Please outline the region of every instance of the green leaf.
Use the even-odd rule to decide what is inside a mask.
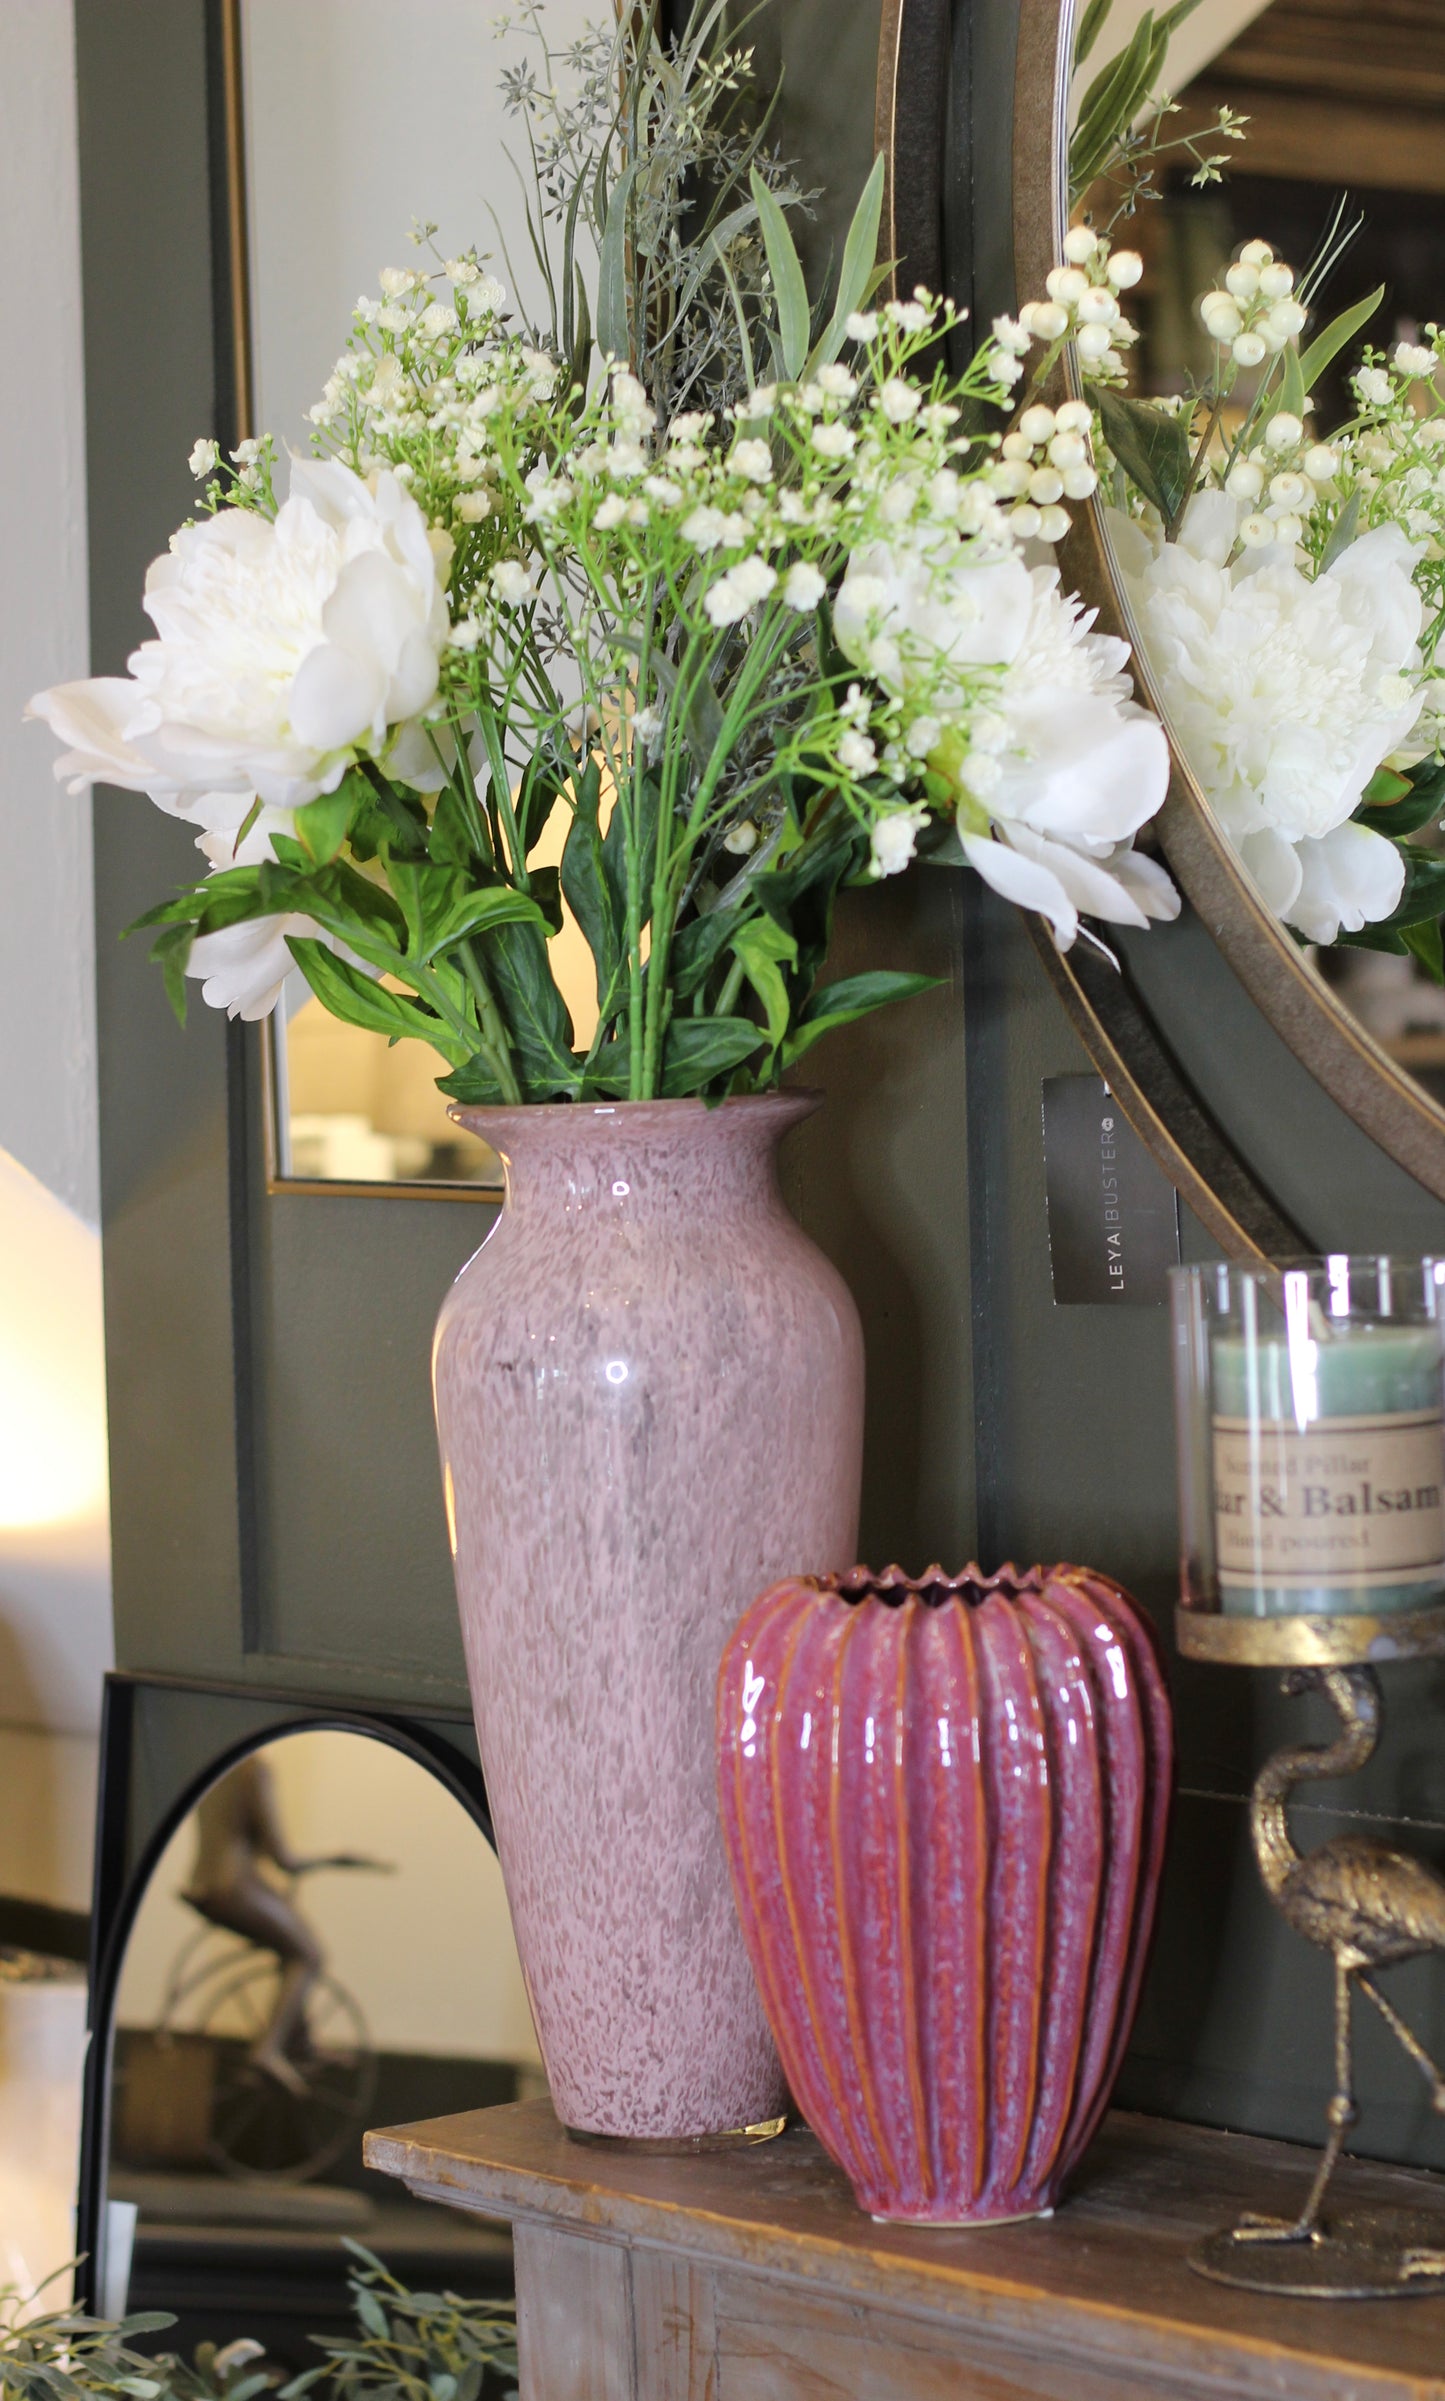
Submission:
[[[317,865],[328,865],[342,848],[355,807],[367,796],[363,778],[353,773],[346,775],[333,793],[325,794],[296,811],[294,821],[295,835],[310,861]]]
[[[470,808],[463,795],[450,782],[439,795],[432,821],[429,849],[430,858],[436,865],[466,867],[482,854],[478,851]]]
[[[676,1018],[668,1028],[663,1051],[661,1096],[671,1098],[695,1095],[709,1082],[729,1073],[763,1045],[764,1035],[761,1027],[740,1017]]]
[[[436,1089],[447,1098],[464,1106],[492,1106],[504,1104],[506,1097],[499,1082],[480,1055],[473,1055],[454,1068],[446,1075],[437,1079]]]
[[[1373,810],[1391,807],[1413,792],[1414,788],[1409,778],[1385,766],[1380,766],[1369,780],[1362,796],[1362,804]],[[1391,832],[1405,830],[1398,826],[1392,826]]]
[[[1326,572],[1357,537],[1362,505],[1362,496],[1357,490],[1349,498],[1342,509],[1331,532],[1321,559],[1320,573]]]
[[[793,935],[768,914],[749,918],[733,937],[730,948],[743,967],[744,974],[763,1007],[770,1047],[776,1050],[788,1032],[792,1006],[783,969],[797,967],[798,945]]]
[[[548,732],[529,761],[520,782],[515,807],[516,820],[524,856],[529,856],[541,839],[557,801],[564,795],[578,770],[580,760],[569,744],[559,742],[554,733]]]
[[[724,715],[716,690],[704,673],[690,673],[686,689],[684,728],[693,762],[700,776],[705,772],[723,735]],[[648,653],[648,666],[656,681],[673,702],[682,687],[676,666],[657,648]],[[619,647],[641,658],[642,644],[624,632],[615,636]]]
[[[369,2289],[358,2283],[353,2286],[354,2309],[358,2319],[367,2332],[379,2338],[388,2338],[391,2330],[387,2315],[381,2304]]]
[[[1374,315],[1384,299],[1386,286],[1381,285],[1369,296],[1344,312],[1323,329],[1300,358],[1300,372],[1305,395],[1310,392],[1321,375],[1337,355]]]
[[[1201,0],[1174,0],[1174,4],[1158,19],[1158,29],[1168,41],[1179,27],[1201,4]]]
[[[814,995],[794,1032],[783,1047],[782,1062],[786,1070],[824,1034],[840,1026],[851,1023],[877,1009],[937,987],[942,979],[896,971],[872,971],[827,985]]]
[[[1403,934],[1378,925],[1366,926],[1356,933],[1342,932],[1337,938],[1335,947],[1360,948],[1403,956],[1408,954],[1408,946]]]
[[[1445,985],[1445,947],[1442,943],[1441,923],[1437,918],[1404,929],[1402,938],[1407,948],[1411,952],[1433,982]]]
[[[599,1010],[606,1010],[613,1003],[622,968],[626,937],[625,877],[619,884],[612,874],[599,823],[600,763],[593,758],[577,779],[572,822],[563,851],[561,870],[562,890],[592,953]]]
[[[463,942],[505,925],[529,926],[546,933],[549,922],[535,899],[504,884],[466,892],[448,907],[444,914],[428,920],[418,956],[420,964],[428,964]]]
[[[1188,491],[1192,463],[1189,430],[1184,420],[1148,403],[1122,395],[1105,386],[1089,386],[1091,400],[1098,409],[1108,447],[1135,485],[1158,509],[1168,534],[1179,521]]]
[[[597,289],[597,341],[602,354],[626,367],[631,357],[627,275],[628,222],[632,192],[642,161],[637,158],[625,169],[611,190],[600,250]]]
[[[178,1022],[183,1028],[186,1024],[188,998],[185,979],[185,970],[191,954],[195,933],[194,923],[187,922],[167,928],[158,936],[149,953],[149,959],[161,969],[165,991]]]
[[[518,1073],[528,1100],[575,1092],[578,1068],[572,1052],[573,1028],[566,1007],[552,975],[545,935],[535,923],[507,922],[493,928],[486,939],[485,966],[512,1043]]]
[[[676,314],[679,319],[686,315],[707,275],[738,236],[757,220],[756,204],[748,200],[734,208],[714,226],[704,241],[678,295]]]
[[[750,174],[750,186],[762,230],[777,309],[779,337],[784,374],[793,381],[801,375],[808,355],[811,317],[804,273],[782,207],[755,166]]]
[[[1354,813],[1355,821],[1391,838],[1405,837],[1420,830],[1445,809],[1445,763],[1432,759],[1420,763],[1405,776],[1395,778],[1389,770],[1382,770],[1367,788],[1364,801]],[[1395,798],[1375,798],[1375,787],[1386,776],[1395,791]]]
[[[423,1015],[414,1001],[392,992],[329,949],[325,943],[313,937],[287,937],[287,946],[313,993],[330,1014],[346,1022],[386,1035],[390,1041],[413,1035],[432,1041],[446,1041],[447,1031],[435,1018]]]
[[[1083,65],[1091,54],[1111,10],[1112,0],[1089,0],[1079,25],[1074,46],[1073,65],[1076,70]]]
[[[1082,101],[1069,155],[1071,195],[1077,197],[1093,180],[1149,92],[1156,51],[1156,30],[1151,9],[1145,11],[1126,49],[1102,69]]]
[[[846,339],[846,320],[864,305],[876,263],[886,169],[885,156],[878,154],[853,216],[844,246],[835,305],[829,323],[807,360],[807,373],[836,359]],[[1101,0],[1106,8],[1110,0]]]

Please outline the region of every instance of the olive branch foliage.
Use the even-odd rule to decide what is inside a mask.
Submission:
[[[347,2278],[357,2327],[354,2336],[310,2338],[326,2355],[321,2363],[286,2381],[255,2340],[199,2344],[190,2364],[171,2353],[152,2355],[133,2348],[138,2338],[162,2332],[176,2323],[169,2312],[145,2312],[108,2322],[70,2309],[24,2317],[36,2296],[0,2287],[0,2401],[122,2401],[253,2401],[274,2393],[279,2401],[296,2401],[319,2388],[332,2401],[501,2401],[518,2389],[515,2305],[407,2289],[364,2245],[342,2238],[353,2260]]]

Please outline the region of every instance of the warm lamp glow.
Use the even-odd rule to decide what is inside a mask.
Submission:
[[[0,1151],[0,1534],[104,1525],[107,1500],[105,1384],[101,1325],[99,1236],[8,1155]]]

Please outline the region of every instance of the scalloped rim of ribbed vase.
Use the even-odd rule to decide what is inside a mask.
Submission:
[[[1010,1561],[989,1575],[973,1562],[952,1576],[935,1564],[913,1578],[895,1564],[878,1571],[861,1565],[847,1571],[795,1578],[796,1583],[825,1597],[832,1596],[854,1606],[873,1599],[887,1606],[900,1606],[912,1597],[934,1608],[955,1600],[979,1607],[992,1598],[1040,1597],[1061,1570],[1037,1565],[1021,1570]]]

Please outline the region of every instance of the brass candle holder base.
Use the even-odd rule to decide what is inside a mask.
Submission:
[[[1436,1604],[1417,1611],[1360,1615],[1311,1616],[1286,1614],[1262,1617],[1179,1606],[1175,1613],[1176,1642],[1180,1655],[1194,1660],[1233,1665],[1324,1666],[1386,1662],[1445,1654],[1445,1605]]]
[[[1210,2280],[1240,2288],[1302,2298],[1379,2299],[1440,2290],[1445,2280],[1445,2216],[1430,2212],[1346,2210],[1300,2237],[1289,2222],[1247,2219],[1202,2241],[1188,2256],[1189,2267]]]

